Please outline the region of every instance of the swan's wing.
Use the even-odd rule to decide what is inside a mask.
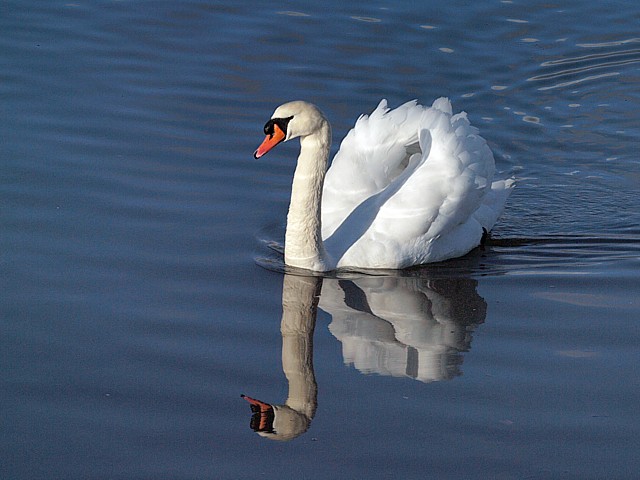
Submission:
[[[388,196],[380,199],[379,212],[373,226],[380,232],[395,233],[400,237],[417,237],[428,233],[431,238],[442,235],[455,226],[465,222],[480,205],[491,183],[495,169],[493,156],[485,141],[470,124],[465,113],[450,115],[450,109],[429,108],[425,110],[420,127],[419,139],[422,153],[414,169],[408,169],[394,182]]]
[[[501,198],[504,203],[507,195],[490,195],[495,166],[493,156],[485,141],[470,124],[465,113],[453,115],[449,99],[442,98],[435,101],[431,108],[423,108],[416,128],[420,146],[420,153],[412,155],[405,169],[378,192],[356,207],[325,243],[337,258],[338,265],[360,265],[398,268],[456,257],[464,254],[479,244],[485,226],[489,230],[495,220],[488,210],[493,211]]]
[[[368,198],[385,189],[398,175],[403,169],[412,145],[417,145],[420,120],[424,109],[413,100],[391,111],[387,106],[387,100],[382,100],[376,109],[369,115],[362,115],[344,139],[326,175],[323,192],[322,215],[323,238],[330,236],[335,230],[354,209]]]

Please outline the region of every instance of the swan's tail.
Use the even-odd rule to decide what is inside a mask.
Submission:
[[[488,231],[492,229],[503,210],[507,199],[512,192],[516,182],[514,177],[498,180],[492,182],[491,188],[484,198],[483,202],[474,215],[477,221]]]

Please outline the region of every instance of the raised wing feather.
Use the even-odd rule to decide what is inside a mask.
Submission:
[[[453,115],[449,100],[441,97],[429,109],[410,102],[390,112],[384,100],[371,115],[361,117],[345,139],[327,175],[322,206],[323,235],[327,249],[339,265],[397,268],[436,261],[464,254],[479,244],[483,228],[490,229],[500,212],[512,185],[502,182],[492,183],[495,168],[493,156],[485,141],[469,123],[465,113]]]
[[[414,101],[409,102],[391,111],[387,106],[387,100],[382,100],[376,109],[369,115],[362,115],[344,139],[326,175],[323,192],[322,207],[323,238],[328,238],[355,208],[367,199],[385,189],[398,175],[407,156],[407,147],[418,142],[418,128],[423,108]]]

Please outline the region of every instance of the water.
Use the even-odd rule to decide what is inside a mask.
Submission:
[[[636,34],[640,11],[634,2],[474,2],[402,4],[391,2],[279,2],[28,2],[5,2],[0,9],[0,68],[2,339],[0,477],[9,479],[68,478],[503,478],[624,479],[637,477],[640,441],[638,352],[640,221],[638,126],[640,42]],[[319,104],[332,121],[336,145],[360,113],[371,111],[384,96],[393,106],[415,97],[427,104],[443,94],[468,113],[494,150],[498,169],[519,179],[490,244],[462,259],[397,274],[318,279],[282,274],[281,259],[268,245],[281,241],[296,147],[287,145],[259,162],[251,157],[274,106],[300,97]],[[249,429],[252,413],[240,393],[277,405],[297,402],[288,442],[269,441]]]

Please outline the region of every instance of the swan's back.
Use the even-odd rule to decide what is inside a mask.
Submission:
[[[513,180],[493,181],[495,166],[493,156],[486,142],[470,124],[464,112],[454,115],[448,98],[440,98],[429,108],[410,102],[390,111],[384,99],[370,116],[361,116],[343,141],[326,176],[322,204],[322,233],[327,251],[338,267],[397,268],[443,260],[463,255],[480,244],[484,229],[490,230],[500,214],[513,185]]]

